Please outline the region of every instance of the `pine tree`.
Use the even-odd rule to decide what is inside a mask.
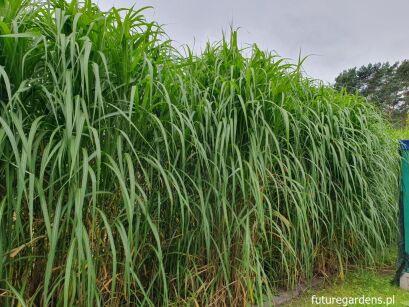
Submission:
[[[398,124],[404,120],[409,109],[409,59],[401,62],[395,62],[393,65],[388,62],[382,63],[369,64],[360,68],[354,67],[344,71],[336,77],[334,87],[340,91],[344,87],[348,93],[358,93],[367,98],[368,101],[376,105],[383,111],[390,116],[391,121]]]

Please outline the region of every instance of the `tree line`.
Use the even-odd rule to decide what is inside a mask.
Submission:
[[[357,93],[365,97],[371,103],[379,107],[389,118],[395,126],[403,126],[406,122],[406,115],[409,109],[409,60],[405,60],[400,62],[396,62],[392,64],[388,62],[382,63],[369,64],[365,66],[355,67],[345,70],[336,77],[334,87],[339,90],[345,89],[349,93]]]

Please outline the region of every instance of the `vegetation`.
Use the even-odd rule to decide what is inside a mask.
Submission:
[[[351,68],[342,72],[335,80],[335,88],[340,89],[345,87],[348,92],[353,93],[357,92],[361,95],[367,98],[369,102],[375,105],[388,114],[390,119],[397,127],[401,127],[407,124],[406,119],[406,115],[409,109],[409,61],[406,60],[401,62],[397,62],[391,65],[388,62],[384,63],[369,64],[365,66]]]
[[[216,44],[208,44],[202,54],[194,55],[187,47],[185,55],[178,54],[157,23],[145,21],[142,11],[119,9],[102,12],[91,2],[0,0],[0,305],[43,306],[100,306],[233,305],[269,301],[278,287],[291,287],[302,279],[343,270],[347,264],[363,260],[369,264],[396,236],[397,155],[395,145],[386,134],[386,125],[375,109],[358,96],[336,91],[302,76],[300,66],[287,64],[281,58],[253,47],[245,52],[238,48],[236,31]]]

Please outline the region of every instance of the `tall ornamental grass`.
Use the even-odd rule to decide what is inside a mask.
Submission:
[[[397,154],[386,134],[386,126],[377,112],[359,97],[337,92],[302,75],[301,64],[294,65],[254,46],[244,52],[238,47],[236,31],[214,44],[208,44],[200,55],[195,55],[187,47],[183,55],[174,50],[160,25],[145,20],[143,10],[117,8],[103,13],[94,3],[62,0],[44,1],[0,0],[0,301],[2,306],[162,306],[171,305],[208,306],[258,304],[271,300],[278,287],[291,287],[316,275],[341,274],[349,263],[371,263],[395,237]]]

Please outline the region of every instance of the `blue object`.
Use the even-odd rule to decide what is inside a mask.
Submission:
[[[401,277],[405,272],[409,274],[409,140],[403,140],[399,141],[400,146],[401,162],[400,190],[399,201],[399,228],[398,249],[397,270],[394,278],[392,281],[392,283],[399,286]]]
[[[402,140],[398,143],[400,143],[400,148],[402,151],[406,151],[409,150],[409,140]]]
[[[401,179],[401,202],[402,200],[401,210],[402,212],[400,213],[403,218],[403,232],[404,250],[406,255],[409,255],[409,140],[401,140],[400,143],[401,154],[402,158]],[[409,272],[409,268],[407,265],[404,271]]]

